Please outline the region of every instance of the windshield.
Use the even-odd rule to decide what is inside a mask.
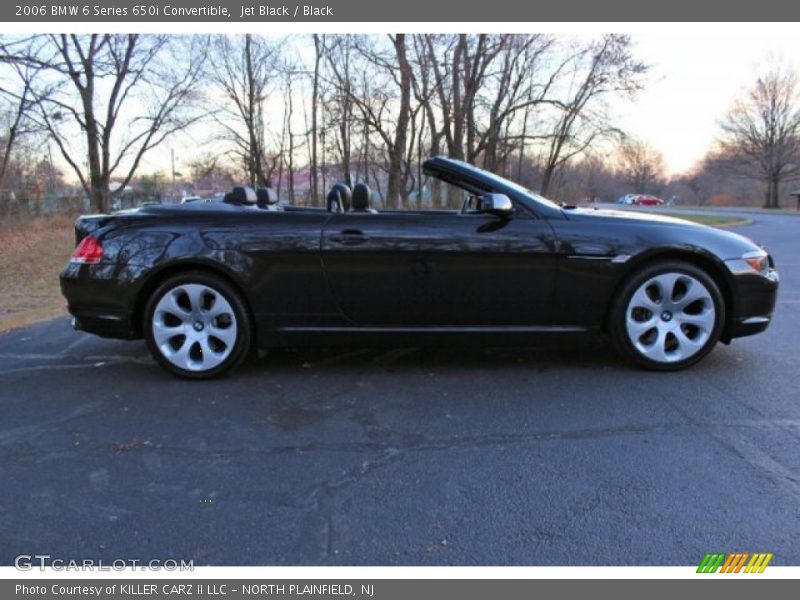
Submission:
[[[491,180],[496,183],[499,187],[504,187],[516,192],[527,196],[536,201],[557,209],[559,208],[557,204],[550,200],[517,183],[485,170],[481,169],[463,161],[453,159],[449,159],[451,162],[458,163],[463,169],[468,170],[480,175],[485,179]]]

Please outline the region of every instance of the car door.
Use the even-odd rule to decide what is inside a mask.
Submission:
[[[357,325],[394,327],[435,326],[447,327],[544,326],[550,324],[556,267],[555,238],[549,223],[521,209],[513,218],[505,219],[485,214],[463,214],[457,211],[427,211],[335,214],[324,226],[321,244],[324,270],[338,307],[350,321]]]
[[[270,211],[254,209],[243,214],[237,219],[213,224],[205,228],[202,233],[207,246],[213,247],[221,260],[244,277],[249,301],[256,324],[260,332],[272,331],[284,325],[314,325],[336,319],[339,314],[322,269],[319,246],[321,231],[330,214],[323,210],[298,210],[293,207],[284,211]]]

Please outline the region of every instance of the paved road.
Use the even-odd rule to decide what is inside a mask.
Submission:
[[[569,341],[522,350],[371,350],[283,351],[245,366],[232,378],[203,383],[183,382],[166,375],[150,361],[142,343],[106,341],[71,331],[65,318],[0,336],[0,564],[11,564],[17,554],[47,553],[59,558],[176,558],[217,565],[276,564],[695,564],[708,551],[773,551],[775,564],[800,564],[800,370],[798,364],[800,325],[800,219],[756,214],[743,232],[770,245],[784,279],[777,316],[768,333],[722,346],[696,368],[676,374],[645,373],[628,367],[600,340]]]

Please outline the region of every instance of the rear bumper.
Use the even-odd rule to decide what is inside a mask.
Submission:
[[[123,339],[135,339],[141,337],[136,317],[136,301],[147,269],[128,266],[108,265],[90,265],[69,263],[60,276],[60,284],[62,293],[66,299],[68,311],[73,317],[73,327],[77,330],[89,332],[103,337]]]
[[[95,313],[91,311],[86,311],[69,307],[69,311],[73,316],[72,325],[75,330],[88,332],[102,337],[120,339],[136,339],[141,336],[135,331],[130,313],[119,313],[115,314],[105,313]]]

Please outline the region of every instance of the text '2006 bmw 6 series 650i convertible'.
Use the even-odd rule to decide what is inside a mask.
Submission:
[[[656,370],[675,370],[695,364],[718,343],[766,330],[775,306],[779,278],[767,251],[741,235],[673,218],[602,210],[561,207],[497,175],[442,156],[424,162],[424,175],[456,195],[462,206],[454,211],[420,205],[410,209],[372,209],[373,194],[365,184],[333,186],[324,209],[280,204],[273,190],[237,188],[223,201],[153,206],[113,214],[80,217],[75,223],[77,248],[61,276],[61,286],[77,329],[108,337],[145,340],[155,359],[170,372],[189,378],[215,377],[237,366],[253,348],[324,344],[421,346],[445,343],[525,344],[541,333],[606,333],[620,353],[639,365]]]

